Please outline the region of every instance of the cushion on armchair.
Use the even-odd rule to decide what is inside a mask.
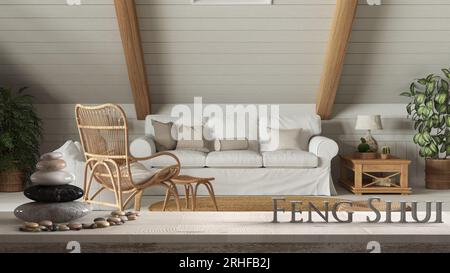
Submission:
[[[141,184],[147,182],[151,177],[155,175],[158,171],[157,169],[148,169],[142,164],[138,162],[134,162],[130,164],[130,166],[131,176],[134,183],[137,184]],[[127,173],[127,168],[126,166],[122,166],[121,165],[120,170],[123,175]]]

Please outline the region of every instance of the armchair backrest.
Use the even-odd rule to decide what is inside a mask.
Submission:
[[[76,105],[75,112],[77,124],[82,145],[85,152],[86,160],[93,158],[101,158],[113,160],[120,165],[128,160],[128,126],[126,116],[123,110],[120,106],[112,104],[102,104],[104,105],[90,106]]]

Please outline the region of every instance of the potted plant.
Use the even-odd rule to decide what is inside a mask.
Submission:
[[[437,75],[432,74],[417,80],[412,83],[408,92],[401,93],[402,96],[410,97],[410,101],[406,108],[409,116],[414,122],[414,127],[417,132],[414,136],[413,141],[420,146],[419,156],[426,158],[426,187],[430,189],[450,189],[450,116],[449,89],[450,69],[442,69],[445,79]]]
[[[34,170],[39,154],[39,146],[41,138],[41,121],[36,114],[32,103],[33,98],[23,92],[26,88],[22,88],[16,92],[6,88],[0,87],[0,191],[7,192],[22,191],[25,183],[24,178],[29,176]]]
[[[391,152],[391,148],[388,146],[383,146],[382,149],[381,155],[381,159],[385,159],[383,160],[389,159]]]
[[[360,143],[357,147],[357,153],[354,155],[358,158],[365,159],[375,159],[377,155],[377,153],[372,151],[369,144],[367,142],[365,138],[360,138]]]

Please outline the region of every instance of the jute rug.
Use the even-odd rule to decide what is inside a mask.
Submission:
[[[218,196],[216,198],[219,209],[219,211],[273,211],[273,205],[272,196]],[[297,208],[300,208],[305,211],[309,206],[309,202],[313,204],[320,210],[324,210],[324,201],[328,201],[330,211],[335,203],[339,202],[350,201],[348,200],[330,197],[304,196],[289,196],[284,198],[286,198],[286,202],[279,201],[278,207],[283,208],[287,211],[291,211],[291,206],[290,201],[303,201],[303,204]],[[370,211],[367,200],[362,201],[353,201],[352,207],[346,204],[342,204],[339,209],[341,211]],[[212,201],[209,197],[198,197],[197,200],[196,211],[215,211]],[[163,201],[152,204],[149,208],[150,211],[162,211]],[[379,202],[374,202],[374,207],[381,211],[386,211],[386,205],[384,201]],[[165,211],[176,211],[176,204],[174,200],[170,200]],[[183,211],[191,211],[191,209],[185,209],[185,199],[180,197],[180,202]],[[392,203],[392,210],[398,210],[400,207],[400,203]]]

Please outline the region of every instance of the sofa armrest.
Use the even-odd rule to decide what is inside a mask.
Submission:
[[[130,147],[130,154],[134,157],[147,157],[152,155],[156,153],[156,147],[155,143],[153,139],[150,135],[148,135],[141,137],[137,138],[131,142]]]
[[[337,143],[333,140],[326,137],[320,136],[314,136],[314,137],[310,139],[309,146],[309,152],[313,153],[319,157],[330,161],[338,154],[339,149]]]

